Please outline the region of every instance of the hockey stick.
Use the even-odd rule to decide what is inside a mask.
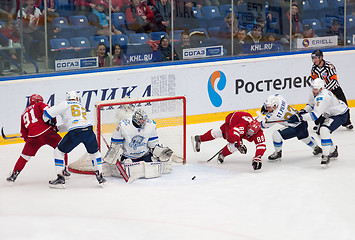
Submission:
[[[4,131],[2,126],[1,132],[2,136],[5,140],[12,139],[21,138],[21,136],[15,136],[9,137],[4,134]]]
[[[125,181],[128,182],[130,178],[127,174],[122,165],[119,160],[118,162],[117,160],[116,165],[117,167]],[[105,143],[108,149],[110,148],[110,147],[107,142],[103,135],[101,133],[101,136]]]
[[[215,157],[222,152],[223,148],[220,150],[209,159],[206,161],[209,162],[210,161]]]

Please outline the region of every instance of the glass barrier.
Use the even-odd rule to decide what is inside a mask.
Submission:
[[[241,56],[289,51],[298,51],[308,49],[341,47],[354,45],[355,23],[355,15],[354,0],[306,0],[302,1],[274,0],[113,0],[0,0],[0,76],[13,76],[32,73],[46,73],[50,72],[105,67],[110,67],[173,61],[186,61],[195,59],[214,58],[230,56]]]

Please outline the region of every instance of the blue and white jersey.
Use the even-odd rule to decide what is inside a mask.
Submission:
[[[62,120],[63,124],[63,125],[60,126],[64,126],[65,130],[68,131],[79,128],[84,128],[92,125],[89,119],[87,119],[86,114],[86,109],[82,106],[80,102],[76,101],[65,101],[46,110],[45,109],[43,117],[44,121],[46,121],[55,117],[60,116]]]
[[[348,106],[342,101],[335,97],[332,92],[326,89],[323,89],[318,95],[314,97],[312,92],[311,92],[308,103],[307,104],[305,108],[307,112],[307,114],[302,115],[303,119],[306,121],[314,121],[320,117],[322,115],[326,118],[343,114],[348,110]]]
[[[111,138],[111,141],[122,145],[123,153],[124,156],[132,159],[136,159],[141,157],[145,155],[150,149],[155,147],[158,143],[158,135],[156,129],[156,123],[148,118],[143,128],[136,128],[132,123],[131,119],[123,119],[119,124],[117,128],[114,132]]]
[[[279,122],[281,125],[289,127],[294,127],[298,125],[299,124],[289,123],[286,121],[293,115],[297,113],[297,110],[293,109],[290,105],[288,105],[286,101],[281,95],[277,94],[274,95],[277,99],[279,104],[278,105],[276,109],[272,112],[268,112],[265,117],[265,120],[262,120],[261,123],[262,128],[268,128],[276,124],[271,122],[278,121],[285,121],[283,122]],[[267,123],[270,122],[272,123]]]

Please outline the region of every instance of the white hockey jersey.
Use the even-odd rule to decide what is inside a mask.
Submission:
[[[43,117],[45,121],[53,118],[59,116],[61,117],[63,123],[64,124],[60,126],[63,127],[68,131],[78,128],[84,128],[92,125],[89,119],[87,119],[86,114],[86,109],[82,106],[80,102],[76,101],[64,101],[59,104],[52,107],[44,111],[44,117]]]
[[[118,144],[122,144],[123,152],[124,156],[132,159],[136,159],[141,157],[145,155],[150,149],[155,147],[159,143],[158,136],[156,129],[156,123],[148,118],[143,128],[136,128],[132,123],[131,119],[125,119],[119,122],[118,128],[114,132],[111,138],[111,142],[117,142]]]
[[[302,115],[303,119],[306,121],[314,121],[320,117],[322,115],[326,118],[343,114],[348,110],[348,106],[342,101],[333,95],[333,93],[326,89],[324,89],[315,97],[314,97],[312,92],[311,92],[308,103],[307,104],[305,108],[307,112],[307,114]]]
[[[276,123],[273,123],[272,122],[277,121],[283,121],[284,119],[284,122],[279,122],[280,125],[294,127],[298,125],[293,123],[288,123],[287,120],[293,115],[297,113],[297,110],[293,109],[290,105],[288,105],[286,101],[281,95],[277,94],[274,95],[277,97],[279,103],[277,108],[272,112],[267,113],[265,117],[265,120],[262,120],[261,123],[262,128],[268,128],[274,125]],[[267,123],[270,122],[272,123]]]

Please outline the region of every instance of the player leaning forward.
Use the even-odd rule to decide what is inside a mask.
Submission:
[[[65,179],[62,174],[65,153],[69,153],[77,146],[81,143],[83,143],[92,161],[95,170],[94,172],[99,183],[101,185],[106,181],[102,175],[102,166],[101,155],[91,122],[86,117],[86,109],[80,104],[79,97],[75,91],[67,92],[66,101],[65,101],[44,111],[43,120],[47,121],[55,117],[60,116],[63,122],[63,127],[65,127],[68,132],[60,142],[54,152],[55,163],[58,179],[49,182],[50,187],[59,188],[65,188]]]
[[[265,138],[259,122],[252,117],[250,113],[244,112],[233,112],[226,117],[225,122],[220,128],[216,129],[212,129],[202,135],[197,135],[192,137],[193,148],[195,152],[199,152],[200,148],[201,142],[211,141],[217,138],[222,138],[222,137],[228,141],[228,143],[221,151],[218,156],[218,162],[223,163],[226,156],[230,155],[238,150],[240,153],[245,154],[247,150],[245,145],[241,142],[244,139],[250,142],[254,142],[256,146],[256,150],[255,155],[252,161],[252,166],[254,170],[259,170],[262,166],[261,158],[266,150]]]
[[[116,165],[116,161],[120,161],[125,169],[130,179],[135,179],[143,177],[148,178],[158,177],[165,173],[170,172],[170,168],[165,169],[166,164],[165,163],[170,160],[173,152],[170,148],[159,145],[158,136],[156,129],[156,123],[152,120],[149,119],[147,115],[142,109],[138,108],[133,114],[131,118],[127,118],[120,121],[111,138],[111,145],[103,160],[104,162],[104,172],[105,176],[119,176],[119,171]]]
[[[322,79],[317,78],[311,83],[312,91],[308,103],[305,108],[306,113],[301,115],[297,114],[293,115],[287,122],[296,123],[302,121],[315,121],[321,116],[325,117],[320,121],[320,129],[319,129],[323,153],[321,163],[322,167],[328,167],[330,159],[335,158],[338,156],[337,146],[334,145],[330,134],[347,121],[349,112],[346,104],[342,101],[337,98],[333,93],[326,89],[324,83]]]

